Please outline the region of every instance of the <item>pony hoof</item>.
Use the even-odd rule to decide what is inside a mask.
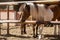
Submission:
[[[22,36],[24,33],[21,33]]]
[[[36,34],[34,37],[33,35],[33,38],[37,38]]]
[[[38,35],[35,36],[38,37]]]
[[[27,34],[25,31],[24,34]]]
[[[33,38],[36,38],[36,36],[33,36]]]

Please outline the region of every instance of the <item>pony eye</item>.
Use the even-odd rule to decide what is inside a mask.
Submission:
[[[18,12],[19,15],[23,13],[21,10],[20,12]]]

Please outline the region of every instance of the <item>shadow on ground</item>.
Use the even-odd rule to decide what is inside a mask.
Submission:
[[[13,37],[24,38],[32,38],[29,36],[19,35],[18,37],[18,35],[6,34],[4,35],[0,35],[2,36],[9,37]]]
[[[0,40],[8,40],[5,38],[0,38]]]

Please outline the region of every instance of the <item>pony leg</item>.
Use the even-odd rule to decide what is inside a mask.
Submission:
[[[25,34],[23,32],[23,24],[21,24],[21,34]]]
[[[26,24],[23,24],[23,29],[25,35],[26,33]]]
[[[35,29],[35,25],[37,24],[33,24],[33,37],[36,38]]]
[[[36,37],[38,37],[38,27],[39,25],[37,23],[36,30]]]
[[[21,26],[21,34],[26,34],[26,28],[25,25],[27,25],[22,23]]]

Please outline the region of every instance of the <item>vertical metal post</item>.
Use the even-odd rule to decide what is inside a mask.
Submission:
[[[55,28],[54,33],[54,35],[57,35],[57,26],[59,25],[55,25],[54,30]],[[56,18],[56,23],[58,21]]]
[[[1,34],[1,22],[0,24],[0,36]],[[1,19],[1,9],[0,11],[0,21]]]
[[[7,20],[9,20],[9,5],[7,5]],[[7,23],[7,35],[9,35],[9,23]]]
[[[60,24],[58,27],[58,34],[60,37]]]
[[[17,10],[15,15],[16,21],[17,19]]]
[[[54,35],[56,35],[56,24],[54,27]]]
[[[1,34],[1,22],[0,24],[0,36]]]
[[[14,12],[16,12],[15,14],[15,18],[17,21],[17,11]],[[18,24],[17,22],[16,25]]]

